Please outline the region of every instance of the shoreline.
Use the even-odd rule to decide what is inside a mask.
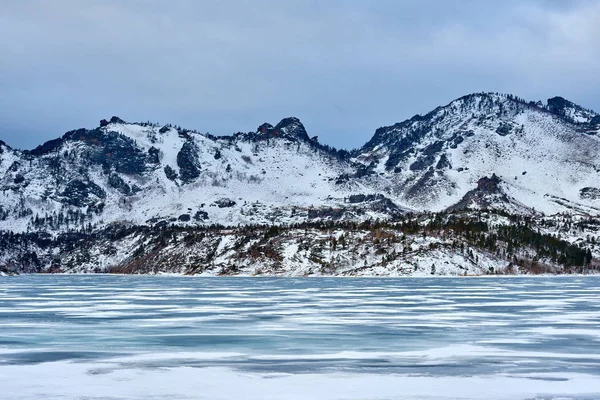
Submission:
[[[76,276],[80,277],[97,276],[142,277],[176,277],[217,279],[222,278],[228,279],[232,278],[247,279],[460,279],[468,279],[487,278],[491,279],[510,278],[541,278],[578,277],[582,278],[587,277],[600,277],[600,273],[576,274],[523,274],[497,275],[493,274],[475,275],[434,275],[428,276],[424,275],[374,276],[322,275],[308,275],[304,276],[288,275],[245,275],[241,274],[235,275],[182,274],[172,273],[144,274],[101,273],[86,273],[77,272],[73,273],[34,273],[0,274],[0,277],[33,276]]]

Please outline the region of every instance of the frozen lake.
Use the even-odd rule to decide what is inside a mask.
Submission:
[[[452,278],[353,279],[349,278],[217,278],[126,276],[51,276],[0,277],[0,399],[9,399],[277,399],[487,399],[575,399],[600,400],[600,277]]]

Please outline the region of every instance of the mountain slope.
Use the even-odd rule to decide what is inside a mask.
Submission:
[[[476,275],[487,274],[600,272],[600,237],[594,239],[600,230],[600,221],[559,215],[551,217],[508,216],[493,212],[463,212],[415,214],[399,218],[393,222],[382,221],[325,223],[314,222],[285,227],[267,226],[213,227],[153,226],[129,226],[116,225],[89,233],[63,233],[54,238],[47,234],[9,234],[0,232],[0,273],[27,272],[77,273],[92,272],[143,274],[168,273],[214,275],[273,275],[296,276],[320,275],[371,276],[433,275]]]
[[[425,115],[377,130],[371,140],[353,154],[321,145],[309,136],[298,118],[286,118],[274,126],[265,122],[254,132],[217,137],[168,125],[128,123],[116,117],[101,121],[100,127],[71,131],[30,151],[19,151],[0,142],[0,230],[14,232],[38,231],[53,233],[76,231],[88,232],[114,224],[129,225],[209,225],[286,224],[310,221],[361,221],[378,218],[389,219],[406,212],[439,211],[446,209],[495,209],[521,214],[566,212],[593,215],[600,214],[600,115],[560,98],[550,99],[547,104],[527,102],[510,95],[482,93],[462,97]],[[494,176],[493,192],[478,190],[482,179]]]
[[[267,124],[260,127],[257,133],[237,134],[230,137],[215,137],[168,126],[126,123],[114,117],[97,129],[72,131],[31,151],[17,151],[2,145],[0,168],[2,195],[0,203],[3,211],[0,229],[18,232],[29,230],[62,231],[72,229],[90,229],[117,222],[137,225],[163,223],[221,224],[227,225],[267,223],[286,223],[321,217],[363,219],[385,216],[397,209],[393,203],[384,204],[367,185],[356,179],[339,180],[356,175],[356,166],[332,151],[309,139],[300,121],[294,118],[285,119],[274,127]],[[363,204],[359,207],[348,201],[348,197],[356,193],[371,195],[374,212]]]
[[[502,182],[503,191],[522,205],[546,213],[555,213],[572,209],[579,212],[597,214],[600,204],[584,194],[597,191],[600,174],[600,116],[561,98],[550,99],[546,107],[539,103],[529,103],[509,95],[483,93],[465,96],[435,110],[424,116],[419,116],[395,125],[378,129],[372,139],[355,154],[356,160],[372,167],[374,171],[384,172],[389,180],[380,189],[407,206],[423,210],[442,210],[460,201],[467,192],[475,187],[481,178],[495,174]]]
[[[217,137],[168,125],[126,122],[117,117],[101,121],[98,128],[73,130],[30,151],[16,150],[0,141],[0,272],[86,272],[317,275],[402,275],[565,272],[600,271],[600,115],[561,98],[550,98],[546,104],[527,102],[510,95],[480,93],[462,97],[427,114],[376,131],[371,140],[352,153],[319,144],[296,117],[285,118],[275,125],[264,123],[253,132]]]

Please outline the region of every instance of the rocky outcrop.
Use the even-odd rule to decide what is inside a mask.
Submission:
[[[188,140],[183,145],[177,156],[177,164],[179,168],[179,177],[183,183],[189,183],[200,176],[200,165],[197,146],[192,141]]]

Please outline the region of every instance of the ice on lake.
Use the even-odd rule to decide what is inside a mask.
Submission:
[[[347,278],[217,278],[125,276],[52,276],[0,277],[0,399],[8,399],[390,399],[586,399],[600,400],[600,277],[450,278],[355,279]]]

